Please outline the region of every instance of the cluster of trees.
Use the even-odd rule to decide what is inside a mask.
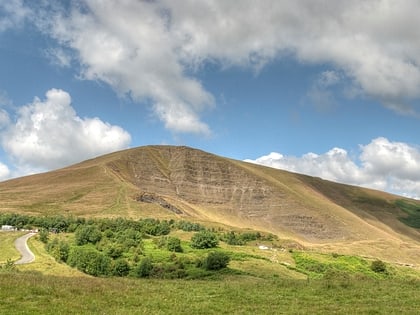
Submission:
[[[271,234],[265,234],[267,235],[262,234],[259,232],[245,232],[239,233],[241,232],[228,231],[230,232],[223,233],[220,237],[220,239],[230,245],[244,245],[252,241],[272,241],[278,238],[275,235]]]
[[[10,213],[2,213],[0,216],[0,225],[11,225],[19,229],[32,229],[36,227],[59,232],[69,232],[71,226],[75,227],[86,222],[86,218],[78,218],[71,216],[64,216],[60,215],[52,216],[31,216],[22,214]]]
[[[87,219],[82,217],[66,216],[61,215],[49,216],[34,216],[12,213],[0,214],[0,225],[11,225],[19,229],[32,229],[36,227],[42,230],[53,231],[56,233],[66,232],[71,233],[75,232],[79,226],[89,225],[93,225],[97,226],[99,230],[103,231],[107,229],[117,231],[124,229],[131,228],[142,233],[155,236],[169,234],[172,228],[176,228],[175,220],[161,220],[150,218],[136,220],[132,220],[123,218],[99,218],[95,219],[91,218]]]
[[[230,259],[228,254],[219,251],[211,252],[204,256],[200,254],[194,259],[190,255],[176,256],[184,251],[181,240],[176,237],[168,235],[172,228],[181,228],[199,230],[192,237],[189,246],[194,249],[205,249],[218,247],[219,238],[216,233],[205,229],[199,225],[185,221],[179,222],[160,221],[153,219],[145,219],[137,221],[122,219],[100,219],[98,220],[87,220],[83,224],[79,223],[72,233],[72,237],[51,236],[47,229],[42,229],[40,233],[40,239],[46,243],[46,250],[58,261],[63,262],[85,273],[95,276],[121,276],[171,278],[196,277],[202,276],[204,271],[209,272],[226,268]],[[152,237],[156,248],[174,253],[169,255],[167,259],[154,259],[144,251],[144,239]]]
[[[19,229],[26,228],[31,229],[35,227],[40,228],[39,239],[46,244],[46,249],[57,261],[65,263],[88,274],[96,276],[125,276],[129,275],[137,277],[166,277],[173,278],[188,277],[192,274],[201,275],[201,270],[210,271],[222,269],[228,265],[230,258],[227,254],[218,250],[211,252],[205,251],[194,259],[189,255],[181,255],[184,251],[183,245],[180,239],[169,235],[171,231],[176,229],[191,232],[195,232],[187,246],[197,250],[206,250],[218,247],[220,240],[232,245],[243,245],[250,241],[272,239],[273,235],[263,235],[258,232],[246,232],[242,233],[211,229],[207,229],[200,224],[183,220],[179,221],[170,220],[146,219],[133,220],[122,218],[107,218],[89,219],[63,215],[38,217],[19,214],[0,214],[0,223],[6,225],[13,225]],[[170,259],[162,260],[154,259],[144,251],[144,238],[153,238],[156,248],[167,251],[172,252]],[[71,233],[72,237],[61,237],[54,234],[63,232]]]

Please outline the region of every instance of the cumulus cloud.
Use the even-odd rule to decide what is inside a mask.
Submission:
[[[177,55],[177,44],[168,29],[167,18],[157,3],[141,1],[87,1],[80,7],[74,6],[70,14],[60,14],[42,26],[53,37],[64,46],[74,50],[82,69],[80,75],[83,79],[104,81],[114,88],[119,94],[127,94],[137,101],[152,100],[154,112],[159,119],[163,121],[167,128],[177,132],[189,132],[201,134],[210,134],[210,129],[199,117],[200,112],[212,106],[214,102],[212,95],[205,90],[200,82],[187,74]],[[62,50],[52,50],[48,53],[60,52],[56,59],[63,60]],[[68,58],[63,61],[68,62]]]
[[[334,69],[339,69],[345,76],[348,82],[370,97],[374,97],[393,110],[407,113],[413,110],[410,106],[410,102],[419,98],[420,71],[419,46],[418,40],[420,22],[415,13],[420,7],[419,1],[333,1],[257,1],[242,1],[241,3],[225,1],[210,1],[202,2],[169,0],[164,3],[171,8],[171,30],[179,39],[184,62],[214,60],[221,62],[224,66],[239,65],[250,67],[262,67],[268,62],[285,55],[294,57],[303,63],[328,64]]]
[[[279,153],[273,152],[265,156],[260,157],[254,160],[246,160],[246,161],[272,167],[315,176],[334,181],[368,187],[378,189],[411,197],[420,198],[420,148],[401,142],[392,142],[385,138],[381,137],[372,140],[369,144],[360,146],[360,153],[356,161],[350,157],[346,150],[339,148],[334,148],[327,152],[319,155],[314,153],[309,153],[299,157],[285,156]]]
[[[81,67],[80,77],[91,80],[100,80],[108,83],[119,93],[128,94],[138,101],[151,101],[154,112],[167,128],[177,132],[209,133],[210,129],[201,119],[202,112],[214,105],[214,98],[195,76],[206,63],[218,64],[222,70],[234,66],[244,67],[256,72],[270,62],[282,57],[294,58],[302,63],[319,64],[332,67],[324,75],[340,73],[342,81],[346,83],[348,89],[378,100],[385,106],[400,113],[412,114],[417,111],[420,92],[420,47],[419,40],[420,20],[417,13],[420,9],[420,2],[413,0],[400,1],[392,0],[283,1],[274,0],[260,1],[253,0],[235,1],[214,0],[210,1],[175,0],[147,1],[128,0],[120,1],[85,0],[73,2],[71,8],[48,10],[37,12],[37,25],[55,39],[61,47],[72,50]],[[320,104],[330,104],[334,99],[330,90],[316,83],[311,96]],[[49,53],[57,52],[57,59],[66,64],[69,58],[56,48]]]
[[[130,135],[119,126],[114,126],[102,121],[98,118],[80,118],[71,105],[71,97],[67,92],[57,89],[47,91],[45,100],[36,97],[33,102],[18,109],[16,121],[11,122],[1,134],[1,139],[4,150],[15,162],[22,173],[26,173],[51,169],[65,166],[82,160],[128,147],[131,140]]]

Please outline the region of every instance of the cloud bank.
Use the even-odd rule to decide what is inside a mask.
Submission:
[[[5,152],[10,156],[17,168],[18,175],[48,170],[66,166],[76,162],[128,147],[131,140],[130,134],[118,126],[114,126],[102,121],[98,118],[80,118],[71,105],[71,97],[67,92],[57,89],[52,89],[46,92],[45,99],[35,98],[32,103],[20,107],[17,111],[15,120],[7,119],[7,123],[0,133],[2,146]],[[0,178],[10,175],[10,171],[0,165]]]
[[[89,80],[101,80],[113,87],[118,93],[130,95],[134,100],[150,102],[155,115],[172,131],[205,134],[210,133],[210,128],[201,118],[202,113],[214,106],[215,98],[197,78],[197,74],[208,62],[220,66],[221,70],[231,67],[241,67],[257,72],[269,63],[281,58],[293,58],[304,64],[324,65],[331,68],[320,76],[341,74],[330,78],[343,83],[346,95],[373,98],[389,109],[404,114],[416,114],[419,108],[420,87],[420,20],[417,14],[420,10],[420,2],[413,0],[400,1],[396,0],[279,1],[275,0],[258,1],[254,0],[236,1],[213,0],[205,1],[175,0],[147,1],[127,0],[119,1],[86,0],[71,2],[70,8],[45,7],[34,14],[37,26],[55,39],[59,47],[49,50],[50,55],[56,53],[56,60],[68,66],[70,58],[80,66],[80,77]],[[333,97],[323,84],[315,83],[309,94],[315,103],[331,104]],[[338,82],[323,82],[332,85]],[[67,51],[71,56],[63,55]]]
[[[372,140],[369,144],[360,146],[360,154],[354,159],[350,156],[346,150],[339,148],[334,148],[327,152],[322,154],[309,153],[299,157],[285,156],[280,153],[273,152],[265,156],[260,157],[254,160],[245,160],[249,162],[260,164],[272,167],[315,176],[334,181],[368,187],[416,198],[420,198],[420,148],[416,147],[400,142],[392,142],[385,138],[381,137]]]

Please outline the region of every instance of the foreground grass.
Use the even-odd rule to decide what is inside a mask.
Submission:
[[[12,314],[169,314],[326,314],[418,314],[420,299],[420,282],[416,280],[405,281],[401,280],[352,279],[345,287],[340,285],[334,286],[326,285],[324,280],[298,280],[274,278],[266,279],[244,276],[223,275],[220,279],[203,281],[134,279],[118,278],[66,277],[48,276],[32,272],[19,272],[17,273],[0,273],[0,307],[3,313]]]

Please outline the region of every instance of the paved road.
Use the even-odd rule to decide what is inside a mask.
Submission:
[[[27,240],[31,237],[37,233],[29,233],[22,236],[15,240],[15,246],[16,248],[20,253],[22,257],[14,263],[17,264],[25,264],[33,262],[35,260],[35,256],[29,248],[27,244]]]

